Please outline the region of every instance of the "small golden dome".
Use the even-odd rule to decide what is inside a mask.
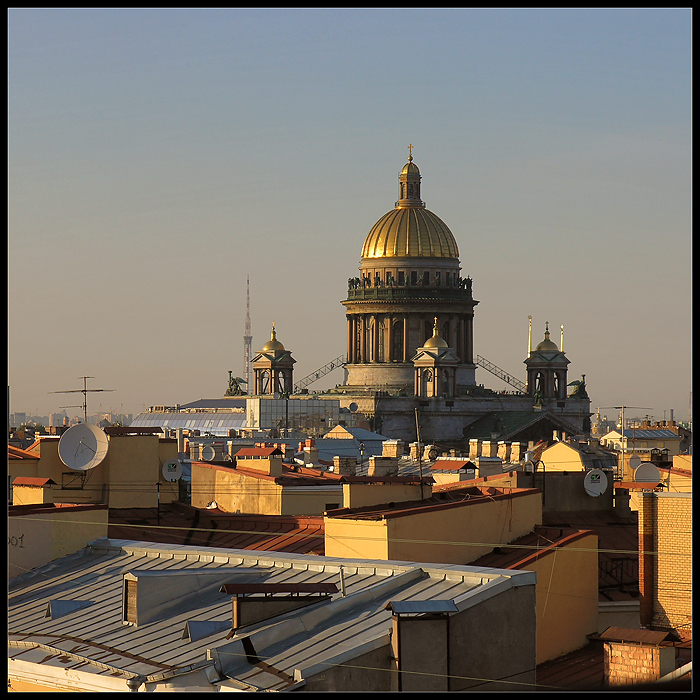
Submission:
[[[536,351],[543,352],[558,352],[558,348],[554,342],[550,340],[550,334],[548,328],[548,322],[546,326],[545,336],[544,340],[540,342],[536,348]]]
[[[409,160],[403,168],[400,174],[413,174],[420,175],[419,168],[412,162],[412,158],[409,158]]]
[[[437,317],[435,317],[434,324],[433,332],[433,336],[424,343],[424,347],[437,348],[448,348],[447,342],[439,336],[438,327]]]
[[[263,346],[261,352],[284,352],[284,347],[281,342],[276,339],[276,333],[273,322],[271,336],[270,340]]]
[[[362,251],[362,258],[413,257],[429,257],[458,258],[459,254],[457,244],[452,233],[447,226],[437,215],[422,207],[397,207],[380,218],[371,229],[365,240]]]

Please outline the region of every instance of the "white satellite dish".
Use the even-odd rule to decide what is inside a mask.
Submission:
[[[162,469],[162,474],[166,481],[171,482],[177,481],[182,475],[182,464],[177,460],[169,460],[164,463]]]
[[[594,469],[587,472],[584,481],[584,488],[588,496],[597,497],[603,494],[606,490],[608,485],[608,481],[607,477],[603,471],[599,469]]]
[[[640,466],[641,462],[641,458],[637,455],[632,455],[629,460],[629,465],[630,469],[635,470]]]
[[[105,433],[96,426],[82,423],[68,429],[59,439],[58,452],[61,461],[70,468],[79,471],[88,471],[102,462],[106,455],[109,447],[109,442]]]
[[[634,482],[653,483],[658,484],[661,480],[660,470],[651,462],[643,462],[635,469],[634,476]]]
[[[206,461],[211,461],[215,458],[216,452],[214,448],[210,445],[204,445],[201,449],[201,458]]]

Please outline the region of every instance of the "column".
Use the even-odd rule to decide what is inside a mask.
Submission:
[[[348,362],[350,363],[354,362],[352,350],[354,337],[353,332],[353,323],[352,316],[347,316],[347,353],[346,357]]]
[[[366,319],[363,314],[360,318],[360,363],[366,363]]]
[[[386,362],[391,362],[395,359],[393,353],[393,342],[394,338],[393,333],[393,323],[394,319],[392,315],[385,317],[385,321],[388,325],[386,330],[385,351],[385,358],[384,358]]]
[[[403,336],[404,340],[403,345],[403,362],[408,362],[410,358],[408,352],[408,335],[409,337],[408,328],[408,315],[406,314],[403,320],[404,324],[403,327]]]

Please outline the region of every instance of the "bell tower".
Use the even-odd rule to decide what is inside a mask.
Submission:
[[[535,405],[543,405],[550,401],[563,402],[567,399],[567,368],[570,362],[551,339],[547,321],[544,338],[524,362],[527,368],[527,394],[535,398]]]
[[[273,322],[270,339],[256,355],[253,359],[254,387],[253,395],[264,395],[291,394],[293,390],[293,366],[296,361],[291,357],[291,352],[285,349],[281,342],[277,341],[275,327]]]

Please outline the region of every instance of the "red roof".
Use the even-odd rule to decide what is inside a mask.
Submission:
[[[234,455],[237,457],[249,458],[260,457],[268,457],[274,455],[283,456],[283,452],[279,448],[271,447],[260,448],[259,446],[255,448],[242,448]]]
[[[37,460],[38,458],[37,454],[32,453],[27,450],[17,447],[13,445],[8,445],[8,459],[28,459]]]
[[[325,551],[323,516],[286,516],[222,513],[214,510],[200,509],[180,503],[161,505],[159,518],[155,508],[110,509],[108,537],[118,539],[126,539],[186,545],[324,555]]]
[[[32,486],[41,487],[56,484],[56,482],[51,479],[47,477],[20,477],[15,478],[13,482],[13,486]]]
[[[433,470],[440,470],[455,471],[469,467],[474,468],[475,467],[474,463],[467,459],[438,459],[430,468]]]

